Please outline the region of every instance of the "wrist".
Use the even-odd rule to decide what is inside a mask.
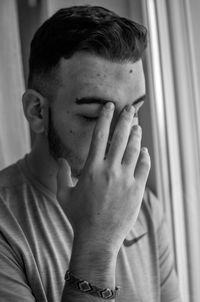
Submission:
[[[118,253],[121,246],[117,241],[113,242],[113,240],[108,238],[110,237],[105,235],[105,232],[103,235],[98,233],[99,232],[88,230],[90,231],[80,232],[74,232],[74,236],[73,247],[74,251],[79,251],[79,249],[83,250],[86,254],[90,254],[90,252],[97,254],[97,256],[102,253],[106,254],[110,258],[117,258]]]
[[[117,257],[117,253],[112,251],[93,242],[89,242],[85,243],[79,241],[75,239],[73,246],[69,269],[74,274],[87,281],[95,284],[100,287],[106,287],[115,288],[115,274]]]

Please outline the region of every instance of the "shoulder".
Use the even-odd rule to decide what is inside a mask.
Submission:
[[[23,176],[20,170],[18,165],[19,161],[7,167],[0,171],[0,189],[5,188],[12,187],[20,184],[24,181]]]
[[[20,160],[15,163],[7,167],[0,171],[0,206],[3,207],[2,203],[7,206],[10,210],[15,212],[17,205],[21,204],[23,200],[22,196],[24,193],[26,185],[27,187],[27,182],[25,177],[20,168],[19,164]]]
[[[24,219],[25,215],[23,203],[24,202],[23,197],[23,185],[25,181],[23,175],[18,166],[18,162],[13,164],[0,171],[0,233],[2,236],[0,242],[0,248],[1,252],[3,242],[5,241],[7,245],[11,247],[11,250],[17,250],[21,246],[25,239],[23,231],[21,227],[21,223]]]

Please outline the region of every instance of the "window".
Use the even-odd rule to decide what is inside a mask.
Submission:
[[[198,114],[199,107],[198,102],[197,84],[198,80],[195,68],[195,60],[192,41],[193,33],[191,29],[190,18],[191,8],[188,1],[147,0],[143,2],[143,10],[145,18],[150,35],[150,44],[148,56],[149,84],[151,92],[151,111],[153,125],[156,166],[157,183],[159,199],[163,201],[166,214],[172,237],[177,271],[179,278],[181,294],[184,302],[197,302],[200,296],[200,262],[199,258],[200,252],[200,240],[199,236],[200,226],[199,220],[200,172],[199,148],[200,142],[200,138]]]

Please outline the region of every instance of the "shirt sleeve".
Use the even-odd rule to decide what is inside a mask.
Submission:
[[[0,296],[2,302],[36,302],[34,297],[28,284],[27,283],[25,274],[17,261],[13,251],[6,240],[0,232]]]
[[[168,225],[167,224],[164,213],[163,208],[160,201],[154,196],[152,192],[149,193],[151,206],[153,213],[153,218],[156,223],[157,236],[158,248],[159,261],[160,265],[160,280],[161,298],[161,302],[182,302],[181,298],[179,288],[178,280],[176,270],[175,272],[174,258],[171,239],[169,235]]]

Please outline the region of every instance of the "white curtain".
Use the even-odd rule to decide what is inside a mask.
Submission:
[[[192,25],[193,17],[198,15],[196,22],[200,25],[199,16],[191,7],[200,0],[144,0],[143,4],[145,19],[150,32],[149,67],[149,79],[152,93],[151,100],[152,115],[154,126],[154,141],[157,170],[157,183],[160,200],[164,203],[174,245],[174,251],[183,302],[198,302],[200,298],[200,193],[200,107],[199,101],[200,97],[198,81],[200,81],[196,67],[200,57],[196,47],[196,37]]]
[[[22,68],[21,53],[19,35],[18,26],[17,9],[15,0],[1,0],[0,3],[0,169],[14,162],[25,154],[30,148],[30,139],[28,126],[23,114],[22,109],[21,97],[24,90],[24,82]]]

